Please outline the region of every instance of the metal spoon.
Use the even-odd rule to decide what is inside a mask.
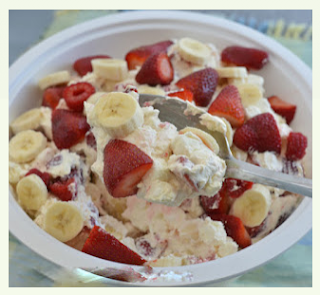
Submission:
[[[222,158],[226,161],[227,167],[225,178],[236,178],[266,185],[282,189],[294,193],[300,194],[305,196],[312,197],[312,180],[306,178],[298,177],[262,168],[258,166],[241,161],[233,157],[227,138],[222,133],[215,131],[211,131],[200,123],[200,116],[206,112],[199,110],[196,114],[188,115],[185,114],[188,104],[180,99],[168,98],[161,96],[145,94],[139,94],[139,104],[142,106],[151,105],[160,111],[159,116],[159,120],[169,122],[176,126],[178,130],[182,129],[188,126],[201,129],[212,135],[216,140],[220,148],[219,155]]]

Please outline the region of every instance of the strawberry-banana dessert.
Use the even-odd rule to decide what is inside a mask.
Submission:
[[[278,189],[237,179],[224,179],[226,164],[218,155],[220,146],[209,134],[199,129],[189,127],[179,130],[169,122],[159,120],[159,111],[150,104],[139,106],[139,95],[144,93],[166,96],[170,99],[182,99],[188,104],[186,115],[196,114],[200,109],[208,111],[199,118],[207,129],[224,133],[236,158],[276,171],[304,176],[302,162],[307,146],[307,139],[303,134],[293,131],[290,126],[296,111],[295,105],[276,96],[264,97],[264,78],[252,72],[267,66],[269,56],[264,50],[234,46],[227,47],[220,52],[215,46],[187,37],[177,40],[168,40],[130,50],[122,60],[105,55],[86,56],[73,62],[73,72],[64,70],[47,75],[38,82],[43,92],[42,105],[24,113],[11,123],[9,180],[13,192],[24,211],[45,231],[60,241],[74,248],[100,258],[128,264],[158,266],[178,266],[214,260],[234,253],[261,239],[285,221],[299,203],[301,196]]]

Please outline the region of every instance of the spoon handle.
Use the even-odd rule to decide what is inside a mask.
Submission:
[[[312,180],[307,178],[299,177],[294,176],[262,168],[258,166],[251,164],[238,160],[233,157],[228,158],[230,159],[226,159],[227,167],[226,178],[235,178],[245,180],[278,188],[283,189],[290,192],[300,194],[308,197],[312,197]]]

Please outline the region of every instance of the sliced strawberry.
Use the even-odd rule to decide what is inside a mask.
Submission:
[[[80,82],[66,87],[63,92],[63,96],[69,108],[73,110],[78,112],[82,112],[83,110],[83,104],[91,95],[95,93],[95,89],[90,83],[84,82]]]
[[[245,111],[241,101],[241,98],[238,90],[236,86],[232,85],[226,85],[222,90],[216,98],[209,107],[208,112],[212,115],[225,118],[229,121],[233,128],[237,128],[244,124],[245,116]]]
[[[293,119],[296,111],[296,105],[292,104],[289,103],[284,101],[277,96],[272,96],[268,98],[269,104],[270,102],[271,107],[276,113],[280,115],[286,119],[286,123],[289,125]]]
[[[54,87],[50,87],[46,89],[45,90],[43,94],[42,106],[48,107],[52,109],[55,109],[57,106],[60,100],[63,96],[63,92],[65,88],[65,86],[56,86]]]
[[[151,86],[161,85],[165,85],[170,84],[173,79],[173,68],[170,60],[168,56],[165,52],[159,52],[161,53],[156,53],[149,56],[142,66],[140,70],[136,76],[136,81],[140,84],[147,84]]]
[[[224,185],[222,187],[218,193],[212,197],[202,196],[200,196],[200,202],[202,207],[207,214],[227,214],[229,210],[230,207]]]
[[[51,175],[50,174],[46,172],[42,172],[36,168],[32,168],[32,169],[28,171],[25,175],[26,176],[33,174],[35,174],[41,178],[47,187],[48,187],[51,179]]]
[[[113,236],[106,232],[105,230],[98,226],[94,226],[90,233],[90,234],[83,247],[82,252],[107,260],[128,264],[135,265],[141,265],[147,261],[144,259],[135,252],[123,244],[117,239]]]
[[[136,194],[137,190],[138,190],[137,185],[152,166],[153,164],[153,160],[135,145],[125,141],[116,139],[113,139],[109,141],[104,150],[104,165],[103,176],[106,187],[111,195],[116,198],[127,197]]]
[[[248,69],[252,69],[257,70],[261,69],[268,61],[269,57],[267,52],[258,49],[236,46],[231,46],[224,49],[221,54],[221,60],[228,65],[244,66]]]
[[[73,192],[70,186],[74,184],[75,186],[76,184],[75,179],[73,178],[71,178],[65,181],[56,181],[49,185],[49,191],[56,196],[62,201],[69,201],[73,199],[76,195],[77,190],[74,191],[76,192]]]
[[[268,113],[264,113],[251,118],[235,131],[233,142],[237,147],[243,150],[248,152],[253,151],[257,151],[261,153],[267,151],[273,151],[280,154],[281,150],[281,139],[277,124],[272,114]]]
[[[110,56],[106,55],[97,55],[93,56],[90,56],[81,58],[75,61],[73,65],[74,70],[81,76],[83,76],[90,72],[92,72],[93,69],[92,68],[91,61],[94,59],[106,59],[111,58]]]
[[[290,132],[289,137],[288,135],[287,142],[286,159],[290,161],[296,161],[302,159],[306,153],[307,143],[307,137],[301,133],[297,132]]]
[[[52,128],[53,140],[58,149],[67,149],[80,142],[85,138],[86,133],[90,128],[86,120],[86,117],[79,113],[74,112],[67,110],[61,109],[57,109],[52,112]]]
[[[227,235],[231,237],[239,246],[241,248],[245,248],[251,245],[252,243],[250,236],[247,231],[240,218],[236,217],[232,215],[220,214],[209,214],[210,218],[213,220],[221,221],[224,225]]]
[[[131,50],[126,54],[125,58],[127,62],[129,70],[133,70],[137,67],[143,66],[142,65],[151,54],[162,52],[166,52],[169,46],[173,44],[173,42],[169,40],[165,40],[167,41],[162,41],[154,44],[142,46]]]
[[[225,179],[224,183],[227,196],[233,198],[237,198],[241,196],[245,191],[253,187],[253,182],[231,178],[227,178],[229,179]]]
[[[193,100],[193,93],[190,91],[186,89],[182,90],[169,93],[168,94],[169,97],[177,97],[185,101],[187,101],[192,102]]]
[[[217,71],[212,68],[205,68],[207,69],[200,70],[180,79],[176,84],[180,88],[190,90],[193,94],[193,100],[197,106],[207,107],[210,102],[218,84],[218,75]]]

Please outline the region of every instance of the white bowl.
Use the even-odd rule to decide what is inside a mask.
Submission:
[[[178,38],[186,36],[213,43],[219,48],[231,45],[249,46],[264,49],[270,54],[270,62],[260,73],[265,79],[266,96],[276,94],[298,105],[296,117],[292,123],[293,130],[305,133],[308,138],[308,146],[305,164],[307,177],[311,178],[312,164],[311,152],[312,142],[311,134],[312,126],[312,78],[310,69],[292,53],[271,39],[254,30],[227,20],[196,13],[172,11],[148,11],[146,12],[129,12],[101,18],[74,26],[53,36],[34,47],[18,59],[10,68],[9,91],[10,95],[9,110],[10,121],[25,111],[40,104],[41,93],[37,86],[37,81],[46,74],[63,69],[71,69],[73,63],[77,58],[89,55],[105,53],[114,57],[123,58],[129,49],[142,45],[173,38]],[[178,280],[164,281],[158,280],[133,283],[133,285],[154,286],[198,285],[210,282],[215,283],[238,276],[263,264],[274,258],[290,247],[305,235],[312,228],[312,200],[305,198],[296,210],[279,228],[257,243],[237,253],[211,262],[181,267],[155,268],[155,272],[168,271],[184,274],[189,273],[191,280],[183,282]],[[69,268],[90,268],[103,267],[121,269],[129,267],[122,264],[99,259],[76,250],[61,243],[40,229],[23,211],[10,192],[9,211],[9,225],[11,233],[33,250],[47,259],[61,266]],[[140,266],[129,266],[134,270],[139,272],[145,270]],[[115,281],[118,284],[129,284]]]

